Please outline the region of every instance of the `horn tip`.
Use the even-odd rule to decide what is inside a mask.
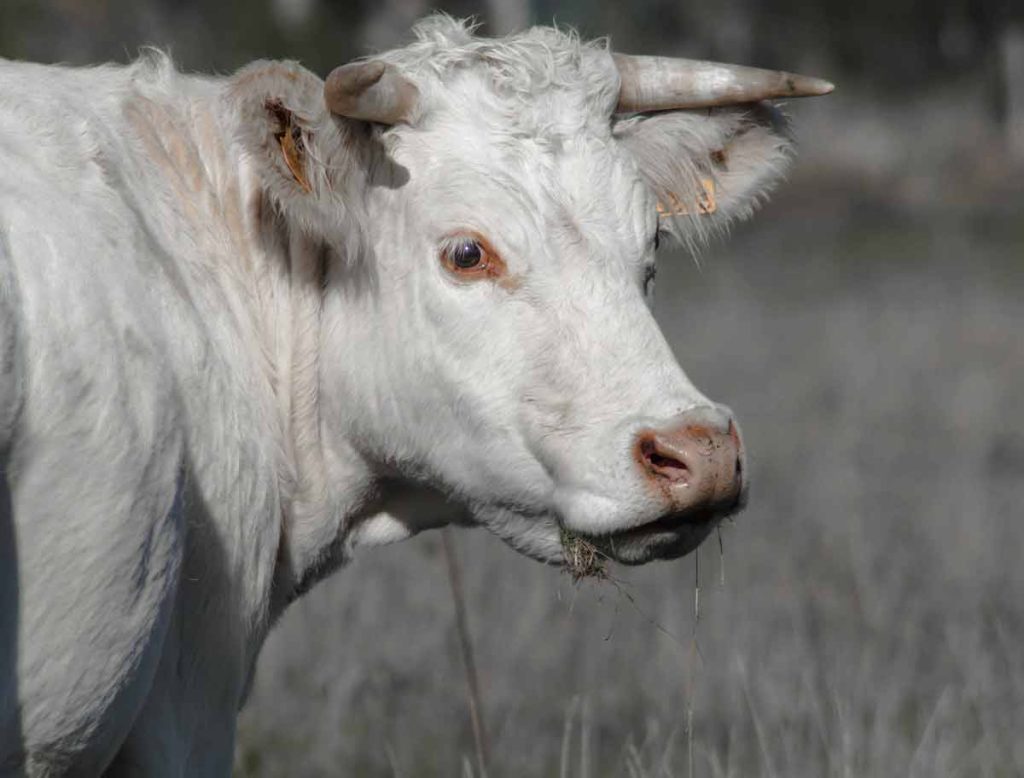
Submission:
[[[831,82],[827,80],[813,77],[803,76],[794,76],[789,79],[789,87],[793,96],[823,96],[832,93],[835,89],[835,85]]]
[[[822,79],[817,79],[817,95],[826,95],[834,92],[836,87],[832,82]]]

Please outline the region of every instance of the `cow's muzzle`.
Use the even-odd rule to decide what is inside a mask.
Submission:
[[[659,522],[684,522],[731,512],[737,509],[744,493],[744,464],[743,447],[737,427],[732,419],[716,411],[696,410],[683,415],[666,428],[642,430],[637,436],[635,444],[635,458],[649,486],[658,492],[666,505],[667,513]]]
[[[637,527],[614,533],[595,542],[608,555],[626,564],[639,564],[654,559],[676,558],[694,550],[723,518],[740,510],[746,501],[745,457],[740,433],[731,415],[715,408],[703,408],[689,411],[663,426],[641,429],[634,438],[634,457],[639,474],[652,495],[664,507],[662,515]]]

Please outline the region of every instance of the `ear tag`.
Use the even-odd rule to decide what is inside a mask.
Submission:
[[[279,143],[285,163],[300,187],[307,193],[312,193],[312,188],[306,176],[304,163],[305,149],[300,128],[292,124],[289,116],[289,121],[283,132],[276,136]]]
[[[714,180],[709,178],[701,178],[702,191],[694,199],[692,203],[683,203],[675,193],[668,193],[669,204],[658,202],[657,209],[660,218],[667,218],[682,215],[698,214],[703,215],[710,215],[717,211],[716,189]]]

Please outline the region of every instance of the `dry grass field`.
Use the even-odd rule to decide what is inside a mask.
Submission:
[[[752,457],[751,507],[722,531],[724,555],[713,538],[699,551],[700,613],[694,621],[695,558],[612,573],[617,583],[586,581],[576,587],[567,575],[522,559],[482,531],[457,532],[492,748],[491,776],[837,776],[1014,776],[1024,774],[1024,315],[1024,222],[1020,192],[964,193],[958,175],[933,169],[899,185],[821,175],[811,158],[760,216],[705,252],[699,267],[683,254],[662,256],[656,312],[684,367],[700,387],[738,412]],[[473,746],[439,536],[431,535],[367,554],[295,605],[269,639],[241,726],[237,773],[246,776],[448,776],[472,774]]]

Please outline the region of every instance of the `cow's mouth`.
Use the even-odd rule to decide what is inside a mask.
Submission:
[[[671,560],[687,555],[698,547],[721,521],[742,509],[742,499],[728,506],[704,506],[700,508],[671,513],[637,527],[601,535],[583,536],[603,555],[617,562],[628,565],[638,565],[655,560]]]

